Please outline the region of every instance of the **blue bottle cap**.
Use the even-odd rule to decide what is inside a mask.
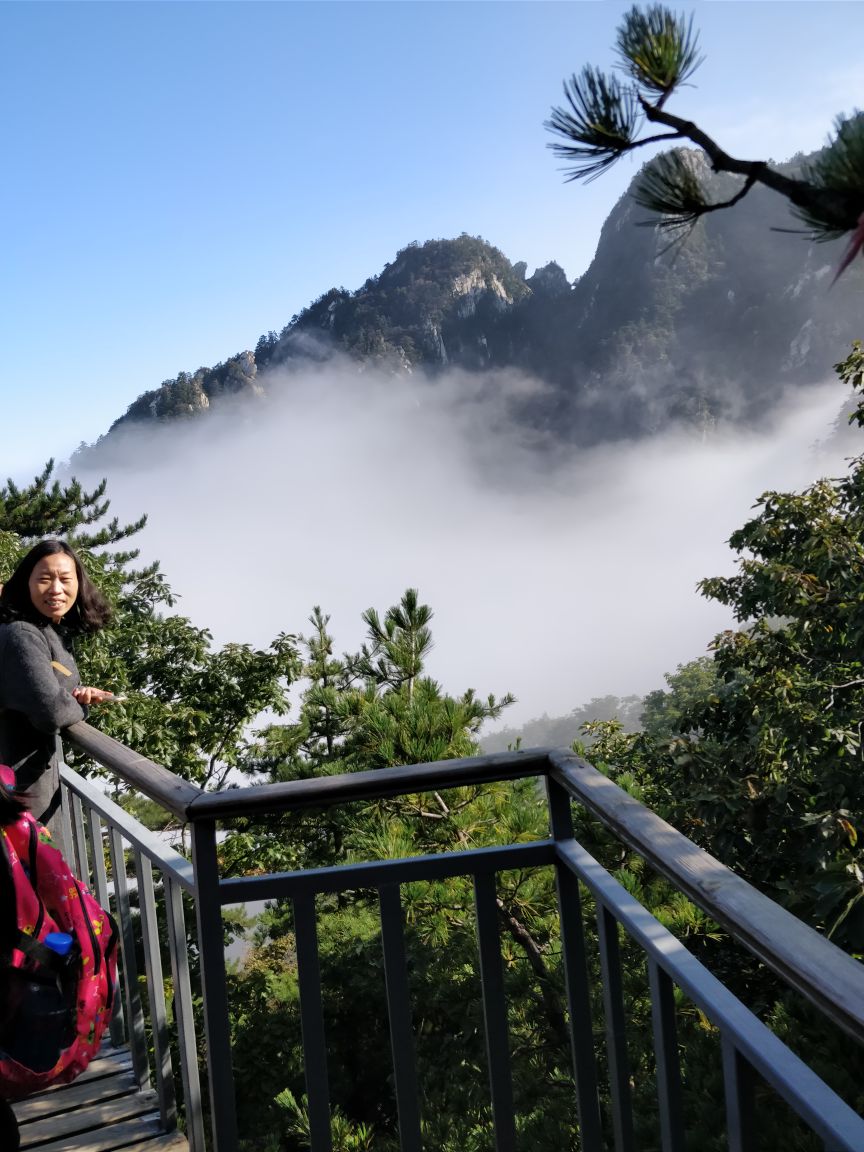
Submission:
[[[73,943],[73,937],[67,933],[59,932],[47,934],[42,941],[43,945],[62,956],[67,955],[71,950]]]

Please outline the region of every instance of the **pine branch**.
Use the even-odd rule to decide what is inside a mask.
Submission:
[[[850,230],[850,215],[859,212],[854,224],[860,224],[860,214],[864,212],[864,114],[856,112],[849,118],[840,116],[835,121],[835,135],[823,152],[804,169],[805,177],[820,194],[818,206],[802,205],[796,207],[796,213],[817,240],[829,240],[838,238]]]
[[[508,909],[500,897],[496,897],[496,903],[502,922],[513,940],[523,951],[537,979],[549,1023],[559,1044],[566,1048],[569,1041],[564,1011],[547,969],[541,949],[525,925],[512,910]]]
[[[687,233],[703,215],[736,205],[759,183],[785,197],[813,240],[831,240],[847,234],[851,237],[834,279],[864,250],[864,116],[859,111],[835,121],[835,136],[821,156],[805,168],[803,178],[792,178],[763,161],[744,161],[730,155],[694,123],[665,110],[668,97],[692,75],[702,62],[692,19],[678,16],[661,4],[654,4],[643,11],[633,5],[618,30],[616,46],[620,67],[633,82],[625,87],[588,64],[564,84],[567,107],[554,107],[545,127],[566,140],[548,146],[570,165],[565,180],[592,180],[612,166],[621,156],[659,141],[687,140],[703,150],[715,172],[743,176],[744,184],[736,194],[723,201],[708,202],[694,172],[686,170],[683,159],[659,159],[643,179],[636,194],[639,203],[664,216],[659,228],[676,233]],[[667,128],[669,132],[638,137],[642,121]]]
[[[686,81],[705,59],[698,55],[698,35],[693,33],[693,16],[686,22],[661,5],[655,4],[642,13],[635,5],[626,16],[618,33],[616,46],[623,70],[633,78],[640,88],[659,95],[658,107],[662,107],[674,89]]]
[[[641,177],[634,191],[634,199],[642,206],[662,216],[657,227],[664,231],[677,234],[687,234],[701,217],[712,212],[731,207],[743,199],[755,184],[756,178],[752,173],[734,196],[722,201],[706,201],[703,187],[687,154],[677,150],[659,155]],[[642,226],[655,226],[655,221],[639,221]]]
[[[676,116],[640,97],[639,102],[643,112],[650,122],[664,125],[702,149],[710,160],[713,170],[743,176],[752,184],[759,183],[779,193],[799,210],[798,214],[809,221],[815,238],[829,238],[818,221],[830,222],[839,235],[854,229],[864,206],[864,183],[856,188],[818,186],[808,180],[792,178],[772,168],[765,161],[744,161],[731,156],[693,122]],[[862,175],[864,175],[864,155],[862,155]]]
[[[567,180],[596,178],[624,154],[638,145],[634,139],[638,124],[638,106],[633,89],[622,87],[615,77],[608,77],[598,70],[586,65],[579,76],[574,74],[564,85],[564,92],[569,108],[555,107],[544,127],[572,142],[549,144],[556,156],[568,162],[572,167]]]

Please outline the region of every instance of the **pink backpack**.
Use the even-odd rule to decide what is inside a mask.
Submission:
[[[11,957],[3,958],[0,974],[0,1098],[17,1100],[54,1084],[70,1082],[85,1069],[97,1051],[112,1013],[116,970],[117,930],[113,920],[73,875],[61,853],[51,845],[49,833],[26,811],[14,822],[0,829],[0,867],[8,865],[15,890],[18,936]],[[0,781],[10,787],[14,780],[11,770],[0,766]]]

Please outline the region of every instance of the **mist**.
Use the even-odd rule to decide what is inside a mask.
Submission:
[[[157,427],[124,428],[101,442],[95,463],[72,469],[86,484],[107,475],[112,514],[129,521],[146,511],[149,525],[137,539],[144,560],[158,559],[180,600],[177,610],[211,631],[217,645],[233,640],[264,646],[280,631],[304,633],[314,604],[329,612],[337,651],[355,650],[363,638],[362,610],[389,607],[412,585],[432,608],[435,646],[426,669],[451,692],[514,693],[518,700],[501,721],[514,726],[541,714],[562,715],[595,696],[641,694],[663,685],[663,674],[704,652],[714,634],[732,623],[727,610],[700,597],[695,586],[701,577],[732,573],[736,561],[726,542],[765,489],[799,489],[820,475],[842,475],[844,450],[813,447],[828,436],[845,394],[837,381],[785,398],[770,431],[724,430],[703,441],[685,432],[577,451],[512,422],[511,405],[542,386],[513,373],[482,376],[454,373],[433,383],[420,376],[398,378],[331,362],[301,375],[269,376],[266,397],[225,400],[200,417]]]

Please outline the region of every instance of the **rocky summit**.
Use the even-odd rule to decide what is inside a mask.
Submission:
[[[861,337],[864,276],[860,261],[832,285],[842,246],[809,242],[780,196],[756,187],[738,207],[704,217],[688,235],[675,241],[627,192],[615,206],[602,229],[594,261],[574,284],[555,261],[532,272],[482,239],[468,235],[411,244],[354,292],[334,287],[292,318],[282,331],[261,335],[253,350],[242,351],[214,367],[183,373],[138,398],[108,432],[133,422],[163,422],[204,413],[227,395],[266,396],[270,380],[340,355],[362,372],[371,368],[393,376],[420,371],[434,376],[455,367],[470,372],[518,371],[543,383],[511,403],[512,419],[577,445],[651,435],[678,424],[703,433],[718,424],[757,424],[767,418],[786,388],[823,382],[854,339]],[[711,198],[720,199],[734,191],[734,178],[712,175],[700,151],[687,154],[708,182]],[[808,158],[799,155],[783,168],[793,174]],[[578,194],[574,192],[574,227],[578,226]]]

